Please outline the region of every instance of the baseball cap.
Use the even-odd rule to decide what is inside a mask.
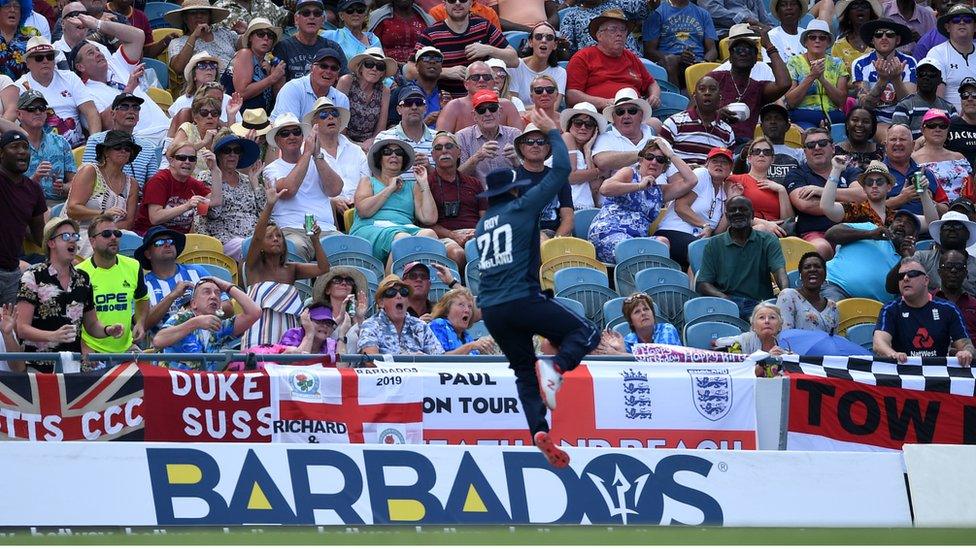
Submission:
[[[314,305],[309,308],[309,316],[314,321],[330,321],[335,323],[331,308],[323,305]]]
[[[499,103],[499,98],[497,93],[492,90],[479,90],[472,96],[472,107],[476,108],[482,104],[489,103]]]
[[[324,11],[325,7],[323,2],[320,0],[298,0],[294,8],[296,12],[301,8],[307,5],[313,5],[320,8]]]
[[[915,228],[916,233],[921,230],[921,224],[918,218],[912,211],[905,209],[900,209],[895,212],[893,217],[903,216],[908,216],[912,222]]]
[[[729,149],[721,147],[713,147],[709,152],[707,156],[706,160],[709,160],[715,157],[720,156],[727,158],[729,161],[733,161],[733,154]]]
[[[126,102],[135,103],[139,105],[143,104],[145,100],[142,98],[127,92],[122,92],[117,95],[113,100],[111,107],[113,109],[117,108],[121,103]]]
[[[421,262],[417,261],[412,261],[414,262],[409,262],[405,264],[400,276],[404,276],[416,267],[420,266],[425,268],[429,275],[431,270],[427,265]]]
[[[23,141],[26,142],[27,138],[24,134],[19,131],[13,130],[9,130],[4,132],[0,137],[0,149],[4,148],[10,144]]]
[[[406,85],[400,89],[398,97],[398,101],[401,102],[409,98],[414,97],[418,97],[426,101],[427,94],[418,86],[412,85]]]
[[[327,47],[321,49],[317,51],[313,60],[313,63],[316,63],[324,59],[329,58],[335,59],[337,61],[341,62],[342,57],[340,55],[334,48]]]
[[[34,89],[30,89],[20,94],[17,103],[17,108],[22,109],[27,107],[40,100],[45,106],[49,105],[46,99],[40,91]]]
[[[961,82],[958,87],[958,91],[961,91],[965,87],[969,86],[976,87],[976,78],[972,77],[965,77]]]
[[[443,59],[443,54],[438,48],[431,46],[425,46],[421,48],[414,54],[413,59],[415,61],[421,57],[427,54],[435,54]]]
[[[940,109],[931,108],[923,115],[922,122],[923,124],[931,120],[936,119],[943,119],[949,123],[950,119],[946,112]]]
[[[776,112],[780,113],[788,122],[790,120],[789,111],[783,106],[777,103],[771,103],[762,107],[759,112],[760,119],[765,116],[771,113]]]
[[[925,57],[918,62],[916,66],[916,69],[922,66],[927,66],[937,69],[941,74],[941,68],[933,58],[929,57]]]
[[[976,205],[970,199],[963,197],[959,197],[949,202],[948,206],[950,211],[956,210],[971,216],[972,215],[976,214]]]

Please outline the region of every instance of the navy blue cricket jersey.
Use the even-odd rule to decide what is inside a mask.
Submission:
[[[961,312],[953,303],[941,298],[934,298],[921,308],[908,306],[903,299],[899,298],[884,306],[877,321],[876,329],[889,333],[892,337],[892,348],[898,352],[903,352],[910,356],[946,356],[951,344],[956,340],[969,338]]]

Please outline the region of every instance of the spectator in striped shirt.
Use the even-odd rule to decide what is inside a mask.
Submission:
[[[916,93],[909,95],[896,104],[892,116],[892,124],[905,124],[911,129],[913,139],[918,139],[921,135],[922,118],[928,110],[933,108],[943,110],[949,115],[951,120],[955,120],[958,116],[955,106],[938,95],[938,86],[943,83],[941,69],[935,60],[931,58],[923,58],[916,64],[916,72],[917,88]]]
[[[463,81],[465,77],[465,66],[473,61],[494,58],[502,59],[511,68],[517,67],[519,63],[518,54],[509,44],[501,30],[482,18],[471,15],[472,0],[445,0],[446,4],[447,19],[430,26],[419,35],[417,49],[427,46],[432,46],[438,49],[443,55],[442,89],[456,96],[464,95]],[[404,72],[411,79],[416,73],[416,66],[409,62]]]
[[[141,148],[133,160],[123,167],[123,173],[131,176],[136,180],[139,187],[140,201],[142,195],[142,191],[147,181],[158,172],[161,159],[161,152],[152,141],[141,137],[132,136],[133,142]],[[119,130],[131,135],[134,129],[139,122],[141,105],[145,102],[142,98],[126,93],[121,93],[114,99],[109,112],[115,130]],[[83,163],[96,164],[96,146],[104,141],[108,131],[103,131],[91,135],[86,142],[83,158]]]
[[[675,114],[665,120],[660,135],[671,142],[676,155],[689,164],[704,164],[707,154],[714,148],[732,149],[736,138],[730,125],[719,118],[718,113],[720,93],[718,82],[711,76],[704,76],[696,85],[692,103],[687,110]]]

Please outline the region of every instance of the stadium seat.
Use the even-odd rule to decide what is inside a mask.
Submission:
[[[730,300],[712,296],[705,296],[692,299],[685,303],[683,307],[684,318],[686,323],[691,323],[697,319],[707,315],[724,314],[738,318],[740,312],[737,304]]]
[[[680,271],[680,265],[669,258],[669,250],[666,245],[654,238],[644,237],[624,240],[617,244],[614,254],[617,263],[614,269],[614,288],[622,296],[628,296],[637,290],[633,279],[636,273],[642,270],[655,267],[668,268]]]
[[[586,240],[588,236],[588,229],[594,218],[600,210],[599,208],[588,208],[575,211],[574,216],[574,225],[573,236],[577,238]]]
[[[839,316],[839,323],[837,331],[837,335],[845,335],[848,328],[857,324],[867,323],[874,324],[876,323],[883,304],[875,300],[863,298],[850,298],[838,301],[837,304]]]
[[[168,90],[170,88],[169,69],[168,65],[159,60],[151,58],[143,58],[142,61],[146,69],[153,69],[156,74],[158,80],[161,87]]]
[[[562,305],[575,312],[581,316],[586,316],[584,306],[579,302],[574,299],[566,297],[556,296],[555,300]]]
[[[191,265],[208,273],[212,276],[228,282],[234,283],[232,274],[226,269],[217,265],[209,264],[191,264]]]
[[[589,284],[600,285],[609,288],[607,273],[586,267],[568,267],[554,273],[554,289],[557,293],[562,290],[570,286],[580,284]]]
[[[236,261],[220,252],[216,252],[208,250],[186,251],[179,256],[178,260],[182,263],[192,264],[215,265],[227,269],[231,274],[235,283],[238,281],[238,265]]]
[[[935,244],[934,240],[928,239],[930,240],[924,240],[917,242],[915,246],[915,250],[918,251],[930,250],[934,248]]]
[[[147,89],[146,93],[161,109],[165,111],[172,105],[174,101],[172,96],[168,90],[152,87]]]
[[[56,204],[50,208],[51,217],[60,217],[66,206],[66,202],[61,202],[63,203]],[[140,242],[141,244],[141,239]]]
[[[802,148],[802,133],[798,126],[794,124],[789,127],[789,128],[784,139],[784,143],[789,146],[795,148]],[[762,137],[764,135],[762,131],[761,125],[757,124],[754,133],[754,138]]]
[[[790,288],[798,289],[801,284],[799,270],[792,270],[787,273],[789,282]]]
[[[688,257],[690,268],[693,274],[697,275],[702,266],[704,249],[710,237],[708,238],[701,238],[691,242],[688,247]]]
[[[588,257],[596,259],[596,253],[594,245],[588,241],[584,239],[572,237],[557,237],[546,241],[541,244],[541,262],[544,263],[559,256],[568,255],[576,255]]]
[[[788,271],[794,270],[798,268],[800,258],[807,252],[816,251],[816,246],[798,237],[790,236],[781,238],[779,240],[786,264],[785,268]]]
[[[720,63],[708,62],[701,62],[685,68],[686,89],[690,95],[691,95],[700,78],[719,67]]]
[[[367,240],[360,237],[340,234],[322,237],[321,244],[328,257],[335,253],[348,252],[355,252],[368,254],[372,254],[372,244]]]
[[[873,323],[864,323],[852,325],[847,328],[845,337],[852,342],[865,348],[873,352],[873,335],[877,324]]]
[[[735,327],[741,332],[749,331],[751,328],[750,323],[742,319],[737,315],[733,315],[719,313],[715,314],[709,314],[698,317],[692,320],[685,319],[685,325],[683,331],[683,338],[687,336],[688,330],[695,325],[702,323],[721,323],[730,325]]]
[[[426,264],[438,263],[458,271],[459,267],[447,257],[446,246],[438,240],[432,238],[411,236],[392,241],[390,256],[392,260],[392,272],[399,275],[403,266],[412,261],[419,261]]]
[[[509,43],[516,52],[521,52],[522,47],[529,37],[529,33],[525,31],[505,31],[504,34]]]
[[[72,150],[73,158],[75,162],[76,168],[80,168],[83,162],[83,159],[85,147],[83,146],[79,146]]]
[[[714,322],[701,322],[689,327],[685,336],[685,345],[691,347],[701,349],[712,349],[712,342],[721,337],[735,336],[743,333],[737,328],[729,324]]]
[[[730,55],[729,41],[728,36],[720,40],[718,45],[719,55],[719,60],[724,62],[729,59]]]
[[[147,2],[143,11],[147,18],[152,29],[157,29],[171,27],[173,26],[164,19],[165,14],[181,7],[180,5],[167,2]]]
[[[628,322],[624,321],[613,325],[612,329],[617,332],[624,336],[630,333],[630,327]]]
[[[470,336],[476,339],[490,335],[485,325],[483,320],[479,320],[479,321],[471,325],[467,330]]]
[[[561,269],[569,267],[590,267],[599,271],[605,274],[607,273],[607,266],[594,258],[585,256],[569,254],[571,255],[563,255],[542,263],[540,267],[540,281],[543,289],[552,289],[554,284],[554,274]]]
[[[681,93],[681,89],[677,86],[669,81],[659,80],[657,82],[662,92]]]
[[[605,284],[596,284],[589,282],[580,282],[568,286],[556,292],[556,296],[570,298],[583,304],[585,317],[600,327],[604,326],[603,303],[619,296]],[[593,271],[584,267],[583,271]],[[563,270],[556,275],[567,272]]]
[[[622,310],[623,305],[627,297],[622,296],[617,298],[612,299],[603,304],[605,327],[610,328],[621,322],[626,322],[627,319],[624,318]]]
[[[385,274],[385,266],[381,261],[372,255],[372,245],[365,239],[349,235],[340,234],[324,237],[321,242],[331,266],[349,266],[358,267],[372,272],[377,281],[382,279]]]
[[[480,270],[476,261],[470,261],[466,263],[464,276],[465,282],[465,286],[471,291],[473,295],[477,296],[480,289],[480,281],[481,275]]]
[[[433,303],[437,303],[450,289],[448,286],[438,279],[432,280],[430,288],[428,292],[428,299]]]
[[[668,322],[675,326],[679,333],[682,331],[684,324],[683,307],[685,302],[699,296],[686,286],[679,285],[663,284],[651,288],[646,291],[658,309],[658,320]]]
[[[313,301],[313,288],[311,284],[306,280],[296,280],[293,284],[298,291],[304,301]]]
[[[666,69],[658,64],[646,58],[640,58],[641,61],[645,68],[658,83],[663,81],[666,82],[670,80]]]
[[[123,234],[119,242],[119,249],[121,254],[130,257],[132,252],[142,245],[143,239],[135,232],[127,230],[122,230]],[[123,250],[130,250],[130,253],[124,253]],[[52,207],[52,216],[56,215]]]
[[[224,250],[221,241],[210,236],[196,233],[186,234],[186,243],[183,253],[198,251],[209,251],[223,253]]]
[[[834,143],[840,143],[847,140],[846,129],[846,123],[836,123],[831,125],[831,137]]]
[[[671,285],[682,286],[690,289],[690,281],[688,275],[679,270],[662,267],[651,267],[653,268],[644,269],[636,273],[634,277],[634,284],[638,292],[639,291],[647,292],[657,286],[664,285]]]
[[[686,96],[676,93],[661,91],[661,104],[654,112],[655,116],[662,120],[669,116],[682,111],[688,108],[689,100]]]

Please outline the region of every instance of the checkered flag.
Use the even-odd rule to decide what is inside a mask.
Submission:
[[[954,357],[909,357],[907,363],[899,364],[892,359],[863,357],[823,356],[801,356],[791,355],[782,357],[783,369],[790,373],[798,373],[819,377],[845,379],[876,386],[938,392],[970,397],[976,396],[976,381],[972,369],[960,367]]]

